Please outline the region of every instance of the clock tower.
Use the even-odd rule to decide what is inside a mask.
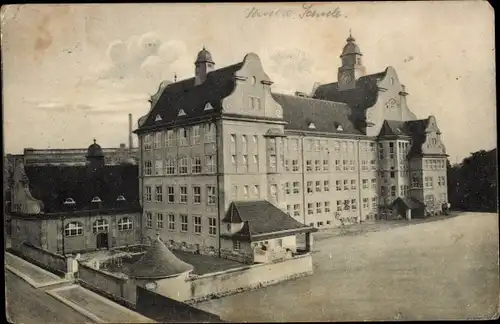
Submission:
[[[355,42],[355,40],[350,33],[349,37],[346,39],[347,43],[344,48],[340,57],[342,61],[342,65],[338,70],[338,90],[347,90],[352,89],[356,87],[356,82],[361,76],[365,75],[365,68],[362,64],[362,54],[358,46]]]

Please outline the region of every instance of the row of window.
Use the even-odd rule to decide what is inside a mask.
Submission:
[[[208,123],[201,125],[197,125],[190,127],[182,127],[178,129],[167,130],[166,132],[157,132],[153,134],[148,134],[144,136],[144,150],[158,149],[165,147],[173,147],[175,143],[179,146],[182,146],[195,145],[201,144],[201,130],[203,130],[203,135],[204,143],[215,143],[216,138],[215,123]]]
[[[172,213],[165,214],[163,213],[155,213],[156,221],[156,229],[162,229],[166,228],[170,231],[175,231],[177,228],[176,214]],[[198,215],[192,215],[191,220],[192,233],[199,234],[204,234],[204,228],[202,220],[202,216]],[[190,224],[189,220],[189,216],[186,214],[179,214],[179,228],[180,232],[188,232]],[[217,225],[216,218],[212,217],[208,217],[208,235],[217,235]],[[153,228],[153,212],[146,212],[146,228]]]
[[[331,205],[330,201],[325,201],[323,202],[317,202],[307,203],[307,215],[315,215],[327,214],[331,212]],[[336,200],[336,212],[346,211],[350,211],[357,210],[357,199],[347,199],[343,200]],[[292,205],[287,205],[286,208],[288,214],[296,217],[300,216],[300,204],[294,204],[292,210]],[[371,206],[372,210],[376,210],[378,206],[377,196],[373,196],[371,199]],[[370,198],[363,198],[363,209],[366,210],[370,209]]]
[[[173,175],[177,174],[181,175],[194,174],[201,174],[202,172],[209,173],[214,173],[216,170],[215,155],[205,155],[204,165],[200,156],[193,156],[189,161],[188,157],[181,157],[177,159],[171,158],[167,158],[165,161],[165,165],[163,160],[156,160],[154,167],[154,175]],[[146,160],[144,163],[144,175],[149,176],[153,175],[153,165],[151,160]]]
[[[83,235],[83,224],[80,222],[71,222],[66,224],[64,228],[64,235],[68,237],[74,236],[78,236]],[[106,219],[99,219],[94,222],[93,227],[93,234],[105,232],[106,234],[109,230],[109,225]],[[133,230],[133,220],[128,217],[124,217],[118,220],[117,227],[119,231]]]
[[[424,160],[424,169],[445,169],[446,167],[446,165],[445,160],[440,159],[440,160],[435,159],[427,160],[428,159]]]
[[[179,185],[178,195],[176,192],[176,186],[172,185],[166,185],[166,199],[167,203],[177,203],[186,204],[190,203],[195,204],[201,204],[202,198],[202,193],[201,186],[197,185],[191,185],[191,199],[189,199],[188,186],[186,185]],[[215,186],[211,185],[206,185],[206,201],[207,205],[215,205],[216,201],[216,190]],[[155,185],[154,200],[155,202],[162,203],[164,200],[163,188],[164,189],[163,185]],[[145,201],[150,202],[152,201],[152,186],[145,186],[145,190],[144,195]],[[176,197],[176,196],[178,196],[178,201]]]
[[[391,197],[395,198],[397,195],[397,187],[394,185],[388,187],[382,186],[381,187],[380,191],[381,197],[385,197],[389,195]],[[400,196],[405,197],[405,196],[409,196],[409,189],[410,189],[408,185],[400,185]]]
[[[387,158],[391,160],[395,158],[396,151],[395,148],[395,143],[393,142],[389,142],[388,145],[388,151],[385,151],[385,147],[384,143],[379,143],[378,146],[378,151],[379,159],[383,161],[386,157]],[[408,153],[409,147],[409,143],[407,142],[398,142],[399,154],[399,159],[401,160],[405,160]]]

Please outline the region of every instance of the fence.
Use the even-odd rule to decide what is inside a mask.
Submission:
[[[65,275],[67,272],[67,263],[65,257],[45,250],[35,246],[29,243],[23,242],[20,246],[16,254],[20,254],[20,256],[37,265],[50,271],[60,275]]]
[[[89,267],[79,263],[78,270],[78,281],[81,285],[118,303],[133,309],[136,302],[136,287],[134,283],[126,278],[119,277],[115,275]]]

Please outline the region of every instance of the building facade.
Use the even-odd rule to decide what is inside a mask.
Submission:
[[[312,93],[291,95],[272,93],[272,82],[264,70],[258,56],[252,53],[246,55],[242,62],[215,70],[212,56],[204,49],[197,55],[194,77],[174,83],[163,82],[152,99],[150,112],[139,120],[138,134],[140,154],[140,184],[145,234],[153,238],[158,231],[164,240],[184,245],[195,244],[197,249],[213,251],[228,245],[239,251],[243,243],[237,240],[246,222],[231,222],[234,203],[266,201],[308,228],[330,227],[400,213],[394,204],[397,198],[403,199],[403,209],[422,209],[423,216],[439,212],[446,201],[446,153],[435,118],[417,119],[406,103],[407,92],[399,80],[394,68],[389,67],[380,73],[365,75],[361,50],[350,35],[341,55],[341,66],[338,71],[338,82],[315,86]],[[269,222],[263,211],[259,216],[262,222]],[[251,247],[260,245],[254,240],[247,240]]]

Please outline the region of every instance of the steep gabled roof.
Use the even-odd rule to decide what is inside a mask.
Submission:
[[[153,241],[151,246],[141,258],[139,261],[134,264],[129,275],[135,278],[164,278],[181,274],[194,269],[192,265],[186,263],[175,256],[158,237]]]
[[[102,209],[118,207],[116,199],[121,195],[126,199],[118,205],[123,208],[139,208],[139,195],[138,166],[130,165],[105,166],[92,172],[85,166],[38,166],[23,166],[28,179],[29,187],[31,193],[33,197],[42,201],[44,206],[44,213],[59,212],[64,210],[63,203],[67,198],[72,198],[76,203],[76,210],[87,210],[94,209],[91,202],[94,197],[99,197],[102,202],[101,207]]]
[[[356,110],[361,109],[365,109],[371,107],[375,104],[378,97],[378,86],[377,84],[378,80],[383,79],[387,72],[387,68],[385,71],[360,77],[357,81],[354,89],[339,91],[338,86],[338,82],[331,83],[318,86],[313,95],[313,98],[345,103]]]
[[[155,125],[169,124],[178,119],[197,117],[212,113],[212,111],[204,111],[205,105],[209,102],[215,111],[220,111],[221,107],[222,99],[230,95],[235,86],[234,75],[241,68],[244,62],[240,62],[220,69],[209,72],[205,81],[199,85],[195,85],[195,78],[190,78],[174,83],[168,84],[164,89],[145,121],[138,130],[140,132],[143,128]],[[178,116],[181,109],[185,112],[185,116]],[[161,116],[161,121],[155,122],[157,115]]]
[[[290,130],[313,131],[349,134],[362,134],[355,126],[350,119],[351,110],[346,104],[342,103],[297,96],[275,93],[271,93],[274,99],[283,109],[283,118],[287,123],[284,128]],[[338,129],[339,124],[342,130]],[[313,124],[314,128],[309,127]]]
[[[269,202],[264,200],[257,201],[237,201],[232,203],[223,222],[234,223],[244,223],[242,229],[229,237],[236,237],[242,239],[251,239],[252,236],[262,237],[266,234],[272,234],[276,237],[291,235],[301,232],[312,232],[316,230],[299,222]],[[280,231],[284,235],[279,235]]]
[[[406,121],[386,120],[385,120],[381,128],[380,132],[378,136],[380,137],[389,136],[410,136],[412,135],[408,132],[408,128],[405,122]]]

